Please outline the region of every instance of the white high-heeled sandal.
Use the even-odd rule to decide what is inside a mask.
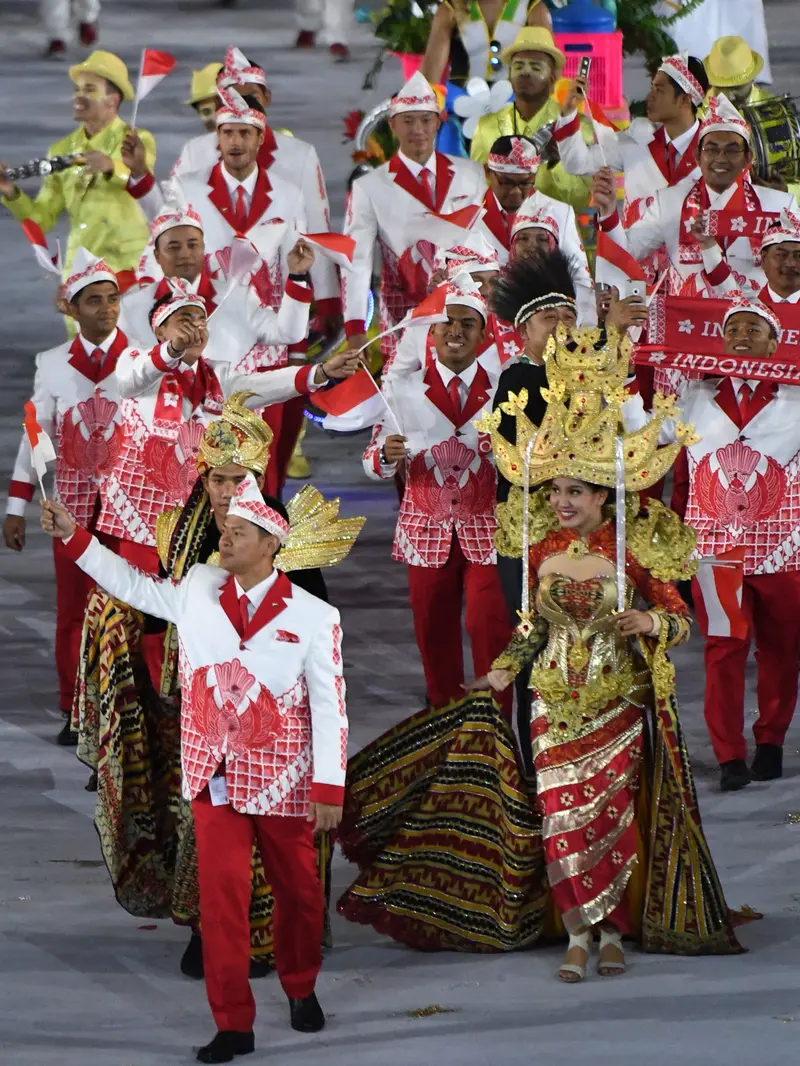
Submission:
[[[616,930],[611,930],[601,927],[600,932],[599,956],[597,964],[597,969],[600,976],[615,976],[626,972],[626,966],[625,962],[603,959],[603,952],[605,948],[614,947],[624,956],[621,934]]]
[[[587,966],[589,960],[592,942],[592,930],[588,929],[582,933],[569,935],[568,953],[574,948],[579,948],[584,951],[587,960],[582,964],[565,961],[558,969],[558,978],[566,983],[578,983],[585,978]],[[574,977],[562,976],[565,974],[575,975]]]

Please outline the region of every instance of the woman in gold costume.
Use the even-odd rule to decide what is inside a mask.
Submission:
[[[502,413],[517,419],[514,446],[498,433],[501,409],[485,417],[500,471],[514,487],[498,510],[499,536],[527,557],[527,591],[513,641],[467,699],[447,710],[447,722],[425,711],[390,731],[350,762],[344,831],[345,850],[361,867],[360,876],[339,903],[340,912],[414,946],[479,951],[526,948],[543,935],[569,934],[569,949],[558,975],[567,982],[584,978],[595,934],[600,938],[598,973],[607,976],[625,971],[622,936],[634,937],[646,951],[682,954],[737,953],[741,950],[704,836],[674,693],[674,670],[665,652],[689,637],[689,613],[672,582],[691,572],[695,535],[656,500],[641,511],[639,492],[663,477],[680,445],[658,448],[659,425],[673,412],[674,398],[658,398],[654,420],[635,434],[621,432],[630,346],[614,330],[559,330],[547,350],[548,406],[539,430],[527,419],[525,390],[501,403]],[[486,715],[486,688],[504,689],[526,665],[532,665],[531,729],[537,792],[525,811],[523,782],[509,761],[504,724]],[[626,504],[618,522],[611,492]],[[689,427],[678,427],[680,442],[692,440]],[[624,575],[624,594],[618,596],[618,575]],[[529,495],[526,480],[541,487]]]

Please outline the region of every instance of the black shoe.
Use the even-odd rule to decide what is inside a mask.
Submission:
[[[77,746],[79,738],[77,732],[71,729],[70,717],[66,717],[64,725],[58,734],[56,739],[59,746],[69,746],[73,747]]]
[[[199,1049],[197,1053],[197,1060],[207,1064],[232,1062],[235,1056],[250,1054],[255,1051],[254,1035],[253,1031],[246,1032],[228,1031],[219,1031],[212,1041],[207,1045]]]
[[[289,999],[291,1020],[291,1026],[295,1031],[310,1033],[317,1032],[323,1029],[325,1025],[325,1016],[315,994],[314,993],[303,999]]]
[[[196,980],[202,980],[204,976],[204,969],[202,949],[202,940],[200,935],[193,932],[191,935],[190,940],[181,959],[180,966],[181,972],[185,975]]]
[[[273,969],[272,965],[266,960],[255,960],[251,958],[249,973],[250,980],[263,978],[269,975]]]
[[[774,744],[757,744],[756,753],[750,768],[752,779],[758,781],[767,781],[782,778],[782,747]]]
[[[724,792],[737,791],[743,788],[751,782],[751,774],[744,760],[736,759],[721,764],[720,790]]]

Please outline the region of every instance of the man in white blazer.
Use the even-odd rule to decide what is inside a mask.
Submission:
[[[356,240],[356,250],[352,269],[343,275],[342,284],[345,327],[352,346],[356,348],[365,343],[368,300],[376,252],[381,256],[380,318],[382,331],[396,324],[416,303],[416,295],[409,292],[399,267],[402,256],[424,233],[425,215],[430,212],[449,214],[461,208],[481,203],[485,190],[482,168],[469,160],[451,157],[436,151],[434,146],[442,107],[433,89],[422,75],[417,72],[391,101],[390,126],[399,143],[399,150],[389,161],[356,180],[349,195],[344,232]],[[397,339],[390,335],[382,345],[385,358],[391,357]]]
[[[272,565],[290,526],[278,501],[265,501],[252,475],[246,476],[231,503],[220,543],[220,566],[196,564],[181,581],[160,580],[141,573],[103,547],[89,532],[76,526],[64,507],[43,501],[42,523],[46,531],[61,539],[68,555],[109,593],[140,611],[174,623],[179,635],[182,680],[181,742],[183,795],[192,802],[196,831],[206,988],[218,1035],[196,1056],[203,1063],[222,1063],[254,1050],[255,1004],[248,980],[250,943],[248,915],[251,895],[250,873],[253,842],[257,841],[275,897],[275,964],[290,1005],[291,1025],[300,1032],[318,1032],[326,1023],[313,989],[321,964],[323,905],[313,838],[315,830],[331,830],[339,824],[344,793],[348,736],[339,611],[294,585]]]
[[[132,342],[118,326],[120,300],[117,276],[104,262],[81,248],[75,254],[70,275],[63,286],[64,309],[78,324],[75,338],[36,355],[32,400],[39,426],[52,438],[57,454],[54,472],[54,496],[83,525],[94,531],[98,517],[102,487],[124,445],[124,429],[116,372],[117,361]],[[59,541],[53,544],[56,585],[55,659],[59,682],[60,710],[66,719],[58,742],[70,746],[78,742],[69,722],[77,670],[83,614],[92,584],[71,562]],[[23,431],[9,488],[4,533],[6,547],[20,552],[26,543],[25,505],[32,500],[37,484],[29,442]]]
[[[392,377],[384,386],[386,399],[395,417],[375,426],[373,437],[362,459],[367,476],[385,481],[402,472],[405,486],[394,539],[393,558],[408,565],[410,600],[430,705],[443,706],[463,696],[462,606],[465,602],[466,622],[476,678],[509,637],[511,626],[497,571],[494,545],[496,474],[489,437],[476,429],[475,420],[490,410],[497,378],[477,362],[477,350],[482,342],[487,315],[485,303],[469,277],[463,275],[450,282],[446,302],[447,321],[433,326],[436,361],[415,372]]]
[[[700,126],[697,155],[701,176],[658,191],[640,219],[625,230],[617,213],[613,174],[607,168],[598,172],[593,182],[593,194],[598,207],[600,228],[641,262],[664,244],[669,262],[666,292],[684,295],[716,295],[716,285],[732,273],[740,290],[755,296],[762,290],[765,279],[760,263],[760,245],[765,234],[784,209],[797,209],[793,197],[787,192],[753,185],[749,174],[753,158],[750,127],[723,95],[711,99],[708,115]],[[707,226],[717,229],[727,221],[729,233],[707,232]]]

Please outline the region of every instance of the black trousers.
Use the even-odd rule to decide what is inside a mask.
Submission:
[[[529,686],[530,668],[524,668],[517,676],[515,683],[517,703],[517,727],[520,751],[525,771],[529,775],[533,775],[533,762],[530,732],[530,715],[531,699]],[[497,565],[503,592],[515,627],[519,622],[518,612],[521,608],[522,602],[522,558],[510,558],[497,554]]]

